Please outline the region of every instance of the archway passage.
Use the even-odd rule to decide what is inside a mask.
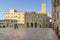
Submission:
[[[29,23],[27,23],[27,27],[29,28]]]
[[[31,23],[31,27],[33,27],[33,23]]]
[[[3,25],[3,28],[5,28],[5,25]]]
[[[37,28],[37,23],[35,23],[35,28]]]

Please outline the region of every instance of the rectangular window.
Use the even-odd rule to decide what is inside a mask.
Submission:
[[[12,15],[11,18],[13,18]]]
[[[22,15],[20,13],[17,15]]]
[[[17,18],[17,16],[13,16],[16,18]]]
[[[21,18],[20,16],[19,18]]]
[[[10,21],[13,22],[13,20]]]

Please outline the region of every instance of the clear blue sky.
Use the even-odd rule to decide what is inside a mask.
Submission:
[[[51,6],[51,0],[1,0],[0,3],[0,19],[4,19],[5,15],[5,11],[8,11],[12,8],[17,10],[18,11],[40,11],[41,9],[41,5],[42,3],[46,3],[47,7],[48,8],[46,8],[48,12],[50,12],[51,15],[52,13],[52,6],[51,8],[52,4]]]

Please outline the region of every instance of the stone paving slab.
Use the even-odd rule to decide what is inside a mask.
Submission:
[[[0,28],[0,40],[58,40],[58,38],[54,31],[50,28],[21,28],[17,29],[9,28]]]

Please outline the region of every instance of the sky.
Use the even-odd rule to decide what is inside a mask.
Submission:
[[[50,12],[50,15],[52,15],[52,7],[51,0],[1,0],[0,3],[0,20],[3,20],[5,16],[5,12],[11,10],[9,9],[14,9],[18,11],[33,11],[38,12],[36,11],[41,11],[41,5],[42,3],[46,3],[47,7],[46,6],[46,11]]]

